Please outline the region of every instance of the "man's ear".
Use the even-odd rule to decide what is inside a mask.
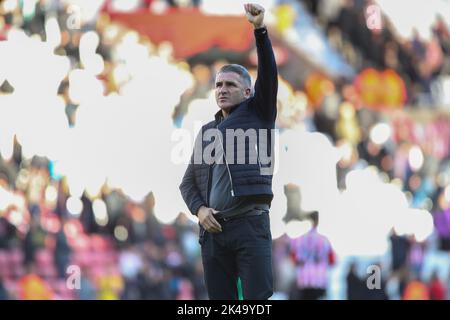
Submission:
[[[252,92],[251,88],[247,88],[245,91],[247,97],[250,97]]]

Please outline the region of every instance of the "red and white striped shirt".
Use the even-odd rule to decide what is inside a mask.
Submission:
[[[334,262],[333,253],[331,245],[327,237],[318,233],[315,227],[309,231],[309,232],[302,236],[291,240],[291,251],[296,262],[297,284],[298,288],[316,288],[325,289],[327,286],[327,273],[328,267]]]

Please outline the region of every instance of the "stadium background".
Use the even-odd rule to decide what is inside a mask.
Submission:
[[[3,0],[0,5],[0,299],[206,299],[195,218],[187,212],[178,191],[189,147],[201,122],[209,121],[217,108],[212,91],[215,70],[225,62],[242,63],[255,75],[256,58],[251,27],[242,15],[242,1],[97,0],[93,1]],[[271,211],[275,284],[274,299],[294,299],[296,267],[292,259],[291,242],[311,229],[308,212],[319,210],[320,232],[329,238],[335,254],[335,263],[328,267],[326,299],[447,299],[450,294],[450,24],[450,1],[411,1],[330,0],[326,1],[259,1],[267,10],[266,16],[279,68],[278,120],[279,135],[279,165],[274,181],[275,196]],[[381,289],[371,290],[366,286],[369,265],[381,269]],[[79,288],[74,288],[73,276],[80,276]]]

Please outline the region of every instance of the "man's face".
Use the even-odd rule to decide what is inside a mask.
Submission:
[[[237,73],[231,72],[222,72],[217,74],[215,84],[215,95],[216,101],[218,105],[221,109],[228,109],[240,103],[250,97],[251,89],[245,86],[240,77]]]

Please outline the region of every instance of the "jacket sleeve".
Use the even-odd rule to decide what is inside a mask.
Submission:
[[[251,102],[258,113],[262,118],[268,121],[275,121],[277,114],[277,102],[278,80],[277,67],[270,39],[269,38],[267,28],[254,29],[258,60],[257,77],[255,84],[254,97]]]
[[[184,175],[181,184],[179,185],[179,189],[181,192],[182,197],[188,208],[193,215],[197,215],[198,209],[202,206],[206,206],[203,200],[199,189],[196,183],[194,169],[194,161],[195,145],[194,150],[191,156],[191,158]],[[196,140],[196,147],[199,142],[199,137],[201,137],[200,133]]]

